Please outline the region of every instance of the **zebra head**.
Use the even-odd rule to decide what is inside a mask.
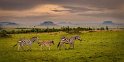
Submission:
[[[67,40],[67,38],[63,36],[61,39],[63,41]]]
[[[30,40],[33,42],[37,41],[38,39],[38,37],[32,37]]]
[[[81,37],[79,36],[74,36],[75,40],[79,40],[82,41]]]
[[[52,39],[51,43],[54,45],[54,41]]]

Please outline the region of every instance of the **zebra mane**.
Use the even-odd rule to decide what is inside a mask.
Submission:
[[[33,42],[37,40],[37,37],[33,37],[29,39],[32,41]]]

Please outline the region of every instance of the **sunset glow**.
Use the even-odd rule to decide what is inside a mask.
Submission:
[[[0,3],[0,21],[6,21],[19,22],[24,23],[20,21],[27,21],[27,24],[29,21],[33,23],[34,22],[40,22],[48,20],[53,21],[68,21],[73,22],[77,21],[82,22],[102,22],[108,20],[110,20],[114,22],[120,23],[124,23],[123,20],[124,22],[124,4],[122,0],[112,1],[114,0],[99,0],[101,1],[95,0],[94,1],[88,0],[60,0],[62,1],[56,0],[49,1],[43,0],[36,0],[38,1],[30,0],[23,0],[19,1],[15,0],[1,0]],[[97,3],[98,2],[100,3]],[[6,5],[7,4],[9,5]]]

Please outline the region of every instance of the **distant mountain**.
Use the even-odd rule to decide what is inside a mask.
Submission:
[[[46,21],[42,23],[39,25],[44,26],[56,26],[58,25],[51,21]]]
[[[104,21],[103,24],[111,25],[115,24],[111,21]]]
[[[12,26],[19,25],[19,24],[12,22],[0,22],[0,26]]]
[[[61,22],[57,23],[58,25],[65,26],[72,26],[77,25],[77,24],[69,22]]]

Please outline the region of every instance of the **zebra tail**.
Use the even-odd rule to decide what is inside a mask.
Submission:
[[[13,47],[17,46],[17,45],[16,43]]]
[[[57,49],[59,47],[60,43],[60,41],[57,46]]]

